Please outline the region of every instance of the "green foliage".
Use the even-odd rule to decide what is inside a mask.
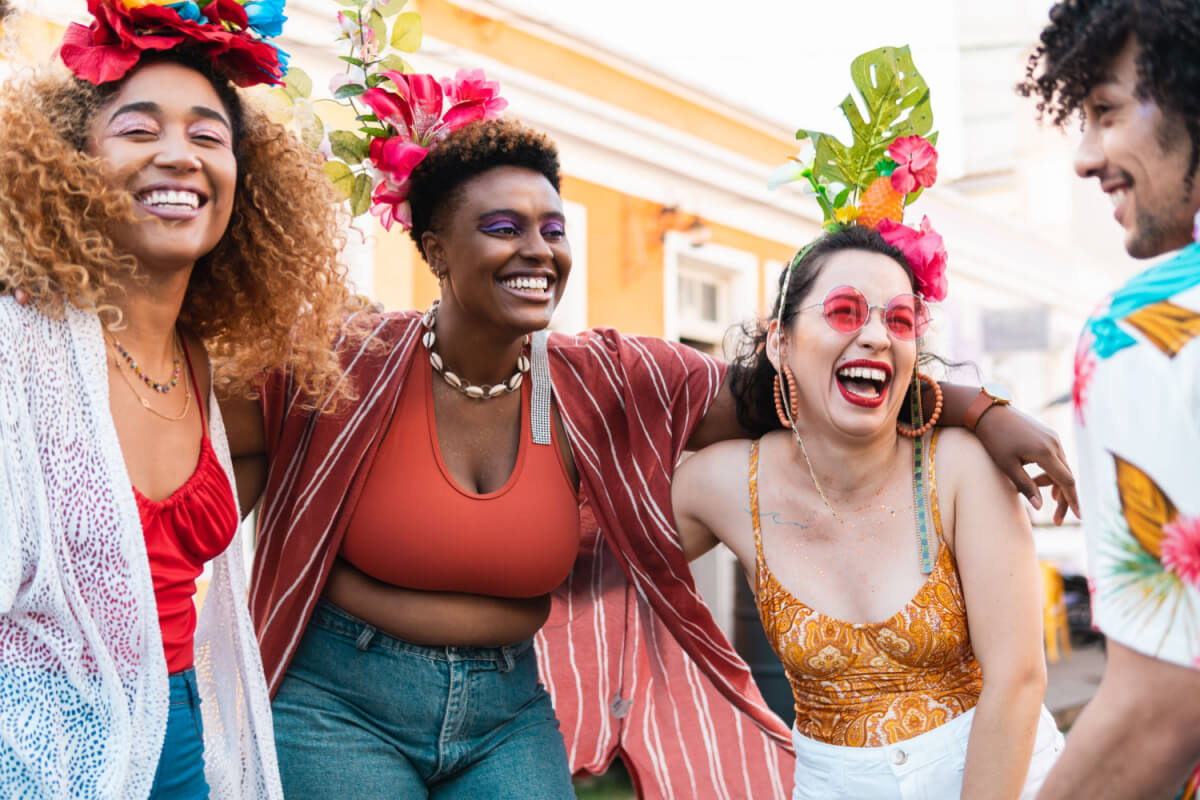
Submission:
[[[311,78],[299,67],[292,66],[288,69],[282,90],[291,101],[301,98],[307,98],[311,96],[313,86]]]
[[[367,213],[371,204],[371,198],[372,182],[370,176],[364,173],[355,175],[350,195],[351,212],[354,217]]]
[[[387,82],[383,71],[410,73],[414,70],[402,55],[417,51],[424,36],[421,16],[415,12],[403,12],[408,0],[390,0],[380,5],[363,0],[335,0],[349,24],[338,39],[349,47],[349,52],[338,57],[345,63],[345,72],[349,80],[334,91],[331,100],[318,100],[350,108],[359,125],[358,130],[326,130],[324,123],[312,111],[314,103],[309,101],[313,88],[311,79],[300,69],[292,67],[283,88],[271,90],[271,98],[284,107],[291,107],[290,114],[304,142],[313,150],[321,150],[325,139],[329,144],[322,170],[341,196],[346,199],[354,216],[365,214],[370,210],[374,180],[368,161],[371,138],[395,135],[394,131],[357,99],[368,90]]]
[[[396,71],[406,75],[415,71],[410,64],[397,54],[388,54],[379,60],[378,65],[382,70],[387,70]]]
[[[889,143],[900,136],[921,135],[935,142],[937,138],[928,136],[933,124],[929,87],[914,65],[909,48],[883,47],[860,55],[851,63],[851,75],[861,100],[861,107],[851,93],[839,105],[853,132],[852,144],[846,145],[830,134],[802,129],[796,132],[797,139],[811,139],[814,147],[813,178],[816,183],[833,184],[850,189],[856,199],[877,176],[875,165],[885,155]]]
[[[354,174],[346,164],[339,161],[330,160],[321,165],[326,176],[343,197],[349,199],[354,182]]]
[[[339,87],[333,94],[334,99],[341,100],[360,96],[365,93],[366,87],[360,84],[352,83]]]
[[[419,49],[423,36],[423,24],[420,15],[415,12],[404,12],[397,17],[394,25],[390,42],[390,46],[400,51],[410,53],[415,52]]]
[[[325,127],[323,121],[315,114],[307,114],[300,122],[300,130],[301,138],[305,145],[311,149],[315,150],[319,149],[325,133]]]
[[[369,149],[368,142],[349,131],[339,130],[329,132],[330,145],[334,156],[351,165],[360,163],[367,157]]]

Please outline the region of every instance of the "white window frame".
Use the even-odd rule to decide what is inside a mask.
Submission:
[[[753,253],[721,245],[707,244],[696,246],[691,244],[685,234],[669,231],[664,238],[663,302],[664,338],[677,341],[684,335],[714,344],[719,348],[726,332],[734,325],[757,314],[759,305],[757,296],[760,267],[758,257]],[[728,288],[723,304],[727,318],[718,320],[715,327],[707,331],[688,329],[682,331],[679,311],[678,284],[682,269],[683,275],[708,273]]]

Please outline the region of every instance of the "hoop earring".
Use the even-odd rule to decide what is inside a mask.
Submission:
[[[780,373],[776,374],[773,381],[774,401],[777,416],[782,426],[789,429],[792,427],[792,422],[798,415],[798,394],[794,374],[790,368],[785,365],[781,367],[782,375],[786,378],[788,386],[787,390],[788,404],[791,414],[791,419],[785,414],[784,403]]]
[[[915,378],[914,380],[913,391],[919,393],[921,389],[921,381],[928,383],[933,389],[935,393],[935,408],[929,419],[919,428],[915,427],[919,419],[915,409],[919,409],[919,401],[914,403],[914,412],[913,427],[906,428],[898,420],[896,424],[898,433],[903,436],[914,439],[922,436],[935,426],[942,412],[943,406],[943,393],[938,384],[931,376],[914,371]]]

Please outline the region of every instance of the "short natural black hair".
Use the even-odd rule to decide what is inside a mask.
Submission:
[[[411,208],[412,226],[409,233],[423,257],[427,259],[421,238],[426,230],[435,230],[441,219],[441,212],[452,207],[459,197],[460,190],[467,181],[493,168],[504,166],[522,167],[543,174],[556,191],[560,191],[560,170],[557,149],[546,135],[509,119],[495,119],[472,123],[452,133],[431,150],[411,174],[408,196]]]
[[[1039,44],[1028,61],[1026,77],[1016,88],[1022,96],[1037,98],[1038,115],[1061,127],[1077,113],[1083,116],[1083,102],[1093,87],[1105,77],[1113,58],[1132,36],[1137,42],[1138,95],[1156,102],[1167,119],[1180,119],[1190,136],[1191,152],[1185,181],[1189,192],[1200,162],[1200,3],[1196,0],[1062,0],[1050,10],[1050,24],[1042,31]]]

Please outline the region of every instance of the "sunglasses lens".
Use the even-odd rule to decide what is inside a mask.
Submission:
[[[868,305],[862,294],[851,287],[838,287],[830,292],[824,302],[824,316],[829,325],[837,331],[848,333],[856,331],[862,327],[865,323],[868,311]]]
[[[891,333],[901,339],[912,340],[920,337],[924,334],[929,322],[929,313],[928,308],[922,300],[914,295],[907,294],[896,297],[889,303],[885,312],[885,323]]]

